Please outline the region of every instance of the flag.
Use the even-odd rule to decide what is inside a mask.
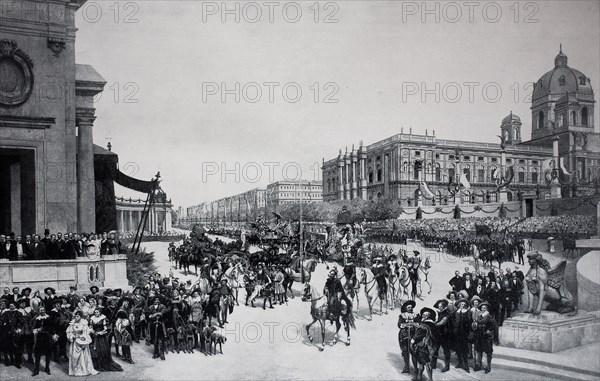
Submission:
[[[563,174],[569,176],[572,174],[567,170],[564,162],[564,158],[560,158],[559,161],[560,165],[560,169]]]
[[[434,196],[433,192],[430,190],[426,182],[423,180],[421,184],[422,188],[423,189],[425,194],[430,198],[433,198]]]
[[[460,182],[465,188],[466,189],[470,189],[470,184],[467,178],[465,173],[462,173],[460,177]]]

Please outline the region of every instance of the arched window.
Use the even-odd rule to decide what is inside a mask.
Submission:
[[[382,181],[382,172],[381,168],[378,167],[377,172],[377,181],[380,182]]]
[[[477,168],[477,182],[481,183],[485,182],[485,169],[483,165],[478,165]]]
[[[469,165],[465,165],[464,167],[463,165],[463,173],[465,176],[467,180],[467,181],[471,182],[471,170]]]
[[[559,114],[558,122],[558,126],[561,127],[565,126],[564,125],[564,116],[561,112],[561,114]]]
[[[538,171],[538,169],[536,168],[532,168],[531,171],[531,183],[533,184],[537,184],[539,180]]]
[[[450,164],[447,170],[448,176],[448,181],[455,181],[455,169],[454,164]]]
[[[421,164],[419,161],[415,161],[413,167],[413,179],[418,180],[419,172],[419,171],[421,168]]]
[[[525,168],[523,167],[519,167],[518,170],[518,182],[520,183],[524,183],[526,178],[525,173]]]
[[[587,107],[583,107],[581,111],[581,125],[584,126],[588,126],[588,111]]]
[[[538,129],[544,128],[545,127],[544,118],[544,112],[542,111],[540,111],[538,115]]]
[[[435,181],[441,181],[441,167],[439,163],[436,163],[435,166]]]
[[[576,125],[576,111],[571,111],[571,116],[570,125]]]

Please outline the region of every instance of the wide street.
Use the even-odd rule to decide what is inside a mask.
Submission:
[[[152,348],[141,343],[132,347],[133,358],[137,364],[130,365],[118,360],[125,370],[121,373],[103,373],[88,378],[92,380],[183,380],[202,379],[206,380],[297,379],[321,380],[326,379],[361,380],[371,379],[384,380],[410,380],[410,376],[401,373],[403,365],[397,339],[397,323],[399,308],[382,315],[374,315],[372,321],[367,321],[368,310],[363,290],[360,291],[360,310],[356,315],[356,330],[351,331],[351,346],[343,345],[346,339],[344,331],[340,330],[340,341],[334,346],[328,344],[333,336],[333,325],[327,324],[326,347],[322,353],[308,340],[304,328],[310,321],[310,303],[300,301],[300,284],[295,284],[295,298],[286,305],[264,310],[259,298],[256,308],[243,306],[245,292],[242,288],[238,296],[243,305],[236,307],[224,329],[219,331],[228,338],[221,355],[209,356],[199,353],[169,353],[164,361],[152,359]],[[429,276],[433,284],[433,292],[417,304],[417,310],[424,306],[430,306],[446,292],[448,280],[456,270],[461,270],[469,264],[464,260],[409,245],[409,249],[418,249],[431,258],[432,268]],[[468,374],[452,367],[448,373],[433,372],[435,380],[512,380],[516,379],[545,380],[549,377],[524,374],[504,369],[495,369],[487,375],[481,371]],[[167,242],[150,242],[142,244],[149,251],[155,251],[157,267],[162,274],[168,274],[171,269],[167,256]],[[24,369],[20,371],[0,365],[3,380],[17,380],[30,377],[30,372]],[[52,376],[41,374],[36,379],[60,380],[68,378],[65,364],[57,365],[52,363]],[[321,291],[327,274],[326,264],[319,264],[311,282]],[[196,279],[193,275],[186,276],[178,270],[173,269],[173,274],[181,280]],[[316,337],[318,322],[312,333]]]

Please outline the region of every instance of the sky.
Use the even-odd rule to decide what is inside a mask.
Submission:
[[[176,206],[189,206],[235,194],[286,178],[320,181],[320,164],[362,140],[365,146],[411,128],[414,134],[436,133],[437,138],[497,142],[501,120],[512,111],[523,119],[522,137],[531,136],[530,97],[533,83],[552,68],[561,43],[569,64],[591,78],[593,88],[598,92],[600,73],[600,1],[477,2],[343,1],[251,2],[223,1],[95,1],[89,1],[77,12],[76,62],[91,65],[108,81],[103,92],[97,99],[93,141],[103,147],[110,141],[114,152],[118,153],[121,171],[141,179],[149,179],[160,170],[163,188]],[[117,186],[117,196],[142,196]],[[598,109],[593,122],[598,126]]]

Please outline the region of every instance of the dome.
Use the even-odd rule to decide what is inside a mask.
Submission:
[[[580,71],[567,66],[567,57],[561,50],[555,59],[555,68],[542,76],[534,85],[533,98],[534,100],[540,97],[548,95],[564,94],[568,92],[573,92],[581,94],[593,94],[590,79]]]
[[[515,122],[521,123],[521,119],[515,114],[513,114],[512,112],[502,120],[502,124],[509,123],[517,123]]]

